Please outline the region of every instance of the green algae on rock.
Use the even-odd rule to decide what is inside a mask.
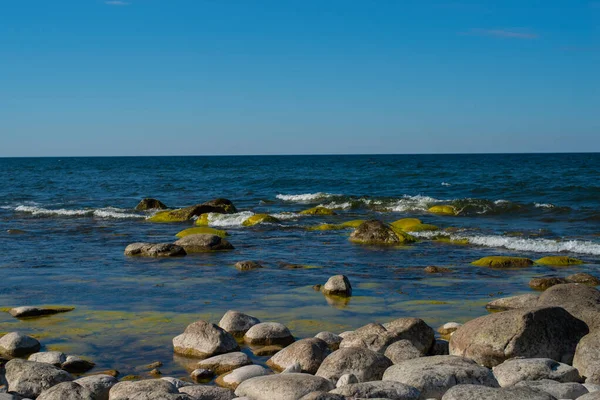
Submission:
[[[390,225],[401,230],[405,230],[413,226],[422,224],[421,220],[417,218],[404,218],[390,223]]]
[[[537,264],[555,266],[563,266],[583,264],[584,262],[582,260],[565,256],[550,256],[544,257],[539,259],[535,261]]]
[[[356,228],[366,221],[364,220],[353,220],[345,222],[338,224],[323,224],[315,226],[310,227],[306,228],[309,230],[316,231],[339,230],[347,229],[352,228]]]
[[[337,215],[334,211],[325,207],[319,206],[305,210],[301,211],[300,214],[307,215]]]
[[[484,267],[497,268],[517,268],[528,267],[534,264],[533,261],[527,258],[520,257],[500,256],[488,256],[480,259],[471,263],[472,265]]]
[[[434,231],[438,231],[439,227],[429,224],[417,224],[408,227],[403,231],[410,232],[419,232]]]
[[[141,211],[151,210],[155,209],[159,209],[163,210],[168,208],[165,204],[158,200],[153,198],[143,198],[138,204],[135,208],[136,210]]]
[[[216,229],[208,227],[197,227],[193,228],[189,228],[179,232],[175,236],[179,238],[182,238],[192,234],[210,234],[219,236],[223,238],[229,235],[226,231]]]
[[[431,207],[427,210],[431,213],[441,215],[458,215],[458,211],[455,206],[449,205],[436,205]]]
[[[353,232],[350,237],[351,242],[360,244],[377,245],[396,245],[416,242],[416,238],[398,229],[395,229],[389,225],[377,220],[370,220],[363,223],[357,228]]]
[[[207,213],[206,213],[199,215],[195,222],[195,225],[198,226],[209,226],[209,218],[208,220],[209,214]]]
[[[280,220],[268,214],[255,214],[250,217],[244,221],[243,221],[242,225],[245,226],[252,226],[263,223],[278,223],[281,221]]]
[[[213,213],[228,214],[236,212],[237,210],[231,201],[224,199],[216,199],[211,201],[184,208],[167,211],[161,211],[147,219],[152,222],[183,222],[206,213]]]

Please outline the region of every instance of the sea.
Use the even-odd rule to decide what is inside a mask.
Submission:
[[[40,318],[20,320],[0,311],[0,334],[17,330],[40,339],[44,350],[56,350],[89,358],[97,364],[95,370],[116,369],[123,375],[148,376],[147,364],[160,360],[162,375],[187,378],[196,361],[173,355],[172,340],[191,322],[202,319],[216,323],[230,309],[285,324],[297,338],[310,337],[321,331],[343,332],[370,323],[410,316],[422,318],[434,328],[448,321],[462,322],[486,314],[485,304],[496,298],[532,292],[527,283],[534,276],[566,276],[580,271],[600,275],[600,154],[383,155],[52,158],[0,158],[0,309],[26,305],[60,305],[76,307],[72,312]],[[231,199],[239,211],[231,215],[210,215],[210,225],[227,231],[235,250],[167,258],[125,257],[122,251],[133,242],[172,242],[179,231],[193,226],[193,221],[178,223],[153,223],[147,219],[154,213],[135,211],[135,206],[143,197],[157,198],[171,208],[190,206],[217,198]],[[317,225],[360,219],[375,219],[390,222],[409,216],[440,227],[439,231],[417,233],[418,243],[393,247],[360,246],[349,241],[350,230],[310,230]],[[584,264],[565,267],[533,266],[529,268],[498,270],[473,266],[472,261],[496,254],[538,259],[550,255],[564,255],[584,260]],[[345,300],[328,298],[312,288],[336,274],[345,274],[352,284],[353,296]],[[281,222],[245,227],[241,223],[254,213],[269,213]],[[433,205],[453,205],[459,213],[454,216],[434,215],[427,210]],[[240,260],[258,260],[265,268],[239,272],[233,265]],[[336,216],[302,215],[300,211],[319,205],[334,210]],[[427,274],[422,270],[428,265],[451,268],[451,274]],[[249,348],[242,348],[260,365],[269,358],[254,356]]]

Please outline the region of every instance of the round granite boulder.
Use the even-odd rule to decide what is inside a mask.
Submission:
[[[214,324],[204,321],[198,321],[191,324],[185,329],[184,333],[174,338],[173,341],[174,351],[179,354],[186,356],[205,358],[220,354],[229,353],[240,349],[234,337],[223,329]]]

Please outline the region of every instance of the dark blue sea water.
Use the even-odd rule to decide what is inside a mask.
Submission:
[[[228,308],[287,324],[297,337],[306,337],[327,329],[338,333],[374,321],[382,322],[404,316],[419,316],[434,326],[452,320],[461,322],[486,313],[484,304],[492,298],[530,292],[528,281],[534,276],[565,276],[579,271],[600,274],[600,154],[495,155],[297,156],[221,157],[62,158],[0,159],[0,307],[50,304],[75,305],[73,312],[40,319],[20,321],[0,312],[0,332],[18,330],[38,336],[47,349],[58,349],[92,358],[100,368],[115,368],[124,373],[145,374],[137,367],[159,359],[165,364],[162,372],[185,377],[188,361],[173,357],[171,341],[187,324],[201,318],[217,322]],[[241,213],[211,217],[211,225],[228,231],[235,251],[192,255],[175,259],[126,258],[122,253],[126,245],[135,241],[162,242],[175,240],[175,234],[194,223],[157,224],[145,220],[149,214],[133,210],[142,197],[155,197],[173,208],[196,204],[221,196],[233,201]],[[435,240],[425,232],[416,244],[393,248],[365,247],[348,242],[349,231],[309,231],[307,227],[356,219],[378,218],[388,222],[412,216],[446,230],[442,234],[455,239],[468,239],[468,246]],[[517,270],[493,270],[472,266],[470,262],[487,255],[517,255],[535,259],[548,255],[567,255],[585,260],[586,264],[559,268],[539,266]],[[340,272],[350,277],[355,294],[347,303],[333,302],[311,287]],[[241,222],[253,213],[274,213],[283,222],[242,228]],[[337,216],[303,216],[297,212],[319,204],[336,210]],[[232,265],[245,258],[263,262],[265,269],[240,273]],[[460,211],[457,216],[436,216],[426,210],[435,204],[452,204]],[[430,265],[452,268],[455,272],[438,276],[424,274],[423,267]],[[285,263],[302,264],[308,268],[288,269]]]

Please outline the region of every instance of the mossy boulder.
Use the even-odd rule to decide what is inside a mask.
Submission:
[[[347,221],[342,223],[341,225],[345,227],[349,227],[356,228],[366,221],[364,220],[350,220],[352,221]]]
[[[350,237],[351,242],[362,244],[377,245],[396,245],[416,242],[415,238],[408,234],[399,230],[394,229],[389,225],[377,220],[370,220],[364,222],[357,228],[353,232]]]
[[[184,208],[159,212],[149,218],[149,221],[154,222],[183,222],[206,213],[213,213],[228,214],[236,212],[237,210],[231,201],[224,199],[218,199]]]
[[[408,228],[404,229],[404,231],[409,232],[419,232],[436,231],[440,229],[437,226],[429,224],[416,224],[418,225],[409,226]]]
[[[339,230],[352,228],[356,228],[362,224],[366,220],[353,220],[345,222],[339,224],[323,224],[307,228],[308,230],[317,231]]]
[[[428,211],[431,213],[439,215],[456,215],[458,214],[458,210],[454,206],[450,205],[436,205],[429,208]]]
[[[159,209],[163,210],[168,208],[165,204],[160,201],[156,199],[150,198],[143,198],[138,204],[135,208],[136,210],[141,211],[157,209]]]
[[[527,258],[520,257],[498,256],[491,256],[485,257],[471,263],[472,265],[484,267],[497,268],[519,268],[528,267],[534,264],[533,261]]]
[[[300,212],[300,214],[307,215],[336,215],[336,213],[332,210],[325,207],[319,206],[318,206]]]
[[[578,259],[565,256],[547,256],[549,257],[544,257],[534,261],[538,264],[554,266],[563,266],[583,264],[584,262]]]
[[[243,221],[242,225],[245,226],[253,226],[258,224],[267,223],[278,223],[281,221],[280,220],[268,214],[256,214]]]
[[[197,226],[209,226],[209,215],[208,213],[204,213],[197,217],[195,224]]]
[[[417,218],[405,218],[398,220],[391,223],[390,225],[401,230],[405,230],[413,226],[422,224],[421,220]]]
[[[192,228],[189,228],[181,231],[174,236],[181,238],[194,234],[207,234],[216,235],[222,238],[228,236],[228,233],[225,231],[212,228],[208,227],[196,227]]]

